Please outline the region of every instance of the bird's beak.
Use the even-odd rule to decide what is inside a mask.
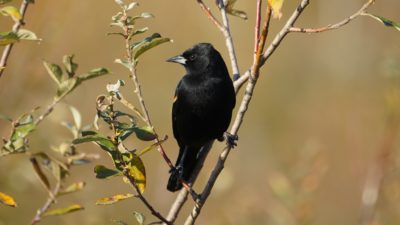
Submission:
[[[177,56],[175,56],[166,60],[167,62],[171,62],[178,63],[184,65],[186,64],[186,60],[183,56],[179,55]]]

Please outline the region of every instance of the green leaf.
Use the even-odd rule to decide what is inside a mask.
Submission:
[[[65,80],[61,82],[57,90],[57,96],[59,99],[64,97],[78,86],[80,83],[77,78],[72,78]]]
[[[74,183],[70,185],[66,188],[62,190],[57,194],[59,195],[63,195],[76,192],[81,190],[85,187],[86,183],[84,182],[77,182],[75,183]]]
[[[78,64],[74,62],[73,61],[74,55],[65,55],[63,58],[63,63],[66,69],[66,71],[69,75],[69,77],[72,77],[75,73],[78,67]]]
[[[156,133],[155,135],[154,130],[153,128],[148,126],[146,126],[139,128],[140,127],[135,127],[134,130],[138,139],[145,141],[149,141],[153,140],[157,138]]]
[[[80,112],[74,107],[70,105],[69,108],[72,114],[74,121],[75,126],[78,131],[81,127],[82,121],[81,123],[82,119]]]
[[[122,65],[130,70],[132,69],[132,65],[130,64],[128,60],[117,59],[116,58],[114,62],[117,63],[121,64]]]
[[[66,214],[82,210],[85,208],[81,205],[77,204],[73,204],[73,205],[68,206],[70,207],[56,209],[52,210],[50,210],[42,215],[46,216],[62,215]]]
[[[17,33],[17,37],[18,36],[20,40],[25,40],[36,41],[40,41],[43,39],[38,38],[35,33],[29,30],[25,29],[19,29]]]
[[[59,65],[47,62],[48,61],[43,61],[43,64],[48,73],[53,80],[59,85],[60,85],[62,81],[62,77],[63,73],[61,67]]]
[[[106,167],[102,165],[96,165],[94,169],[94,171],[96,174],[96,178],[101,179],[108,179],[116,176],[120,176],[123,174],[119,171],[113,170]]]
[[[235,3],[236,3],[237,0],[229,0],[228,2],[227,0],[226,7],[226,12],[231,15],[236,16],[245,20],[249,19],[248,18],[247,13],[243,11],[239,10],[233,8]]]
[[[110,220],[114,223],[121,225],[127,225],[129,224],[121,220],[115,219]]]
[[[14,125],[14,129],[10,139],[13,141],[24,138],[36,128],[36,125],[34,124],[33,117],[31,114],[25,114],[18,118],[18,119]]]
[[[48,179],[46,175],[43,172],[36,158],[32,156],[30,159],[31,162],[34,169],[34,170],[39,178],[43,185],[49,193],[51,193],[49,180]]]
[[[5,16],[11,16],[11,17],[14,21],[18,21],[22,19],[22,17],[18,9],[13,6],[7,6],[5,7],[4,7],[0,9],[0,13]]]
[[[11,122],[13,122],[13,119],[10,117],[4,114],[0,113],[0,119],[3,120]]]
[[[283,4],[284,0],[268,0],[268,3],[271,8],[272,8],[273,16],[276,19],[280,19],[282,17],[282,13],[281,11]]]
[[[94,69],[90,71],[86,74],[80,75],[79,77],[81,81],[83,81],[94,78],[104,75],[109,74],[109,73],[108,69],[104,68],[98,68]]]
[[[130,3],[131,4],[125,6],[124,8],[127,12],[128,11],[139,5],[137,2],[134,2]]]
[[[140,55],[141,55],[145,52],[159,45],[167,42],[171,42],[171,39],[161,37],[161,35],[157,33],[155,33],[151,36],[146,38],[142,41],[138,43],[131,47],[134,48],[131,50],[135,52],[133,56],[135,58],[133,59],[138,59]]]
[[[145,221],[145,217],[142,213],[134,211],[134,215],[137,221],[140,225],[143,225]]]
[[[72,141],[73,144],[78,144],[88,142],[94,142],[99,145],[102,149],[107,151],[109,152],[116,151],[116,147],[113,142],[113,141],[108,138],[103,136],[99,134],[91,134],[93,135],[89,135],[78,138]]]
[[[128,16],[126,20],[126,24],[131,26],[135,24],[136,20],[141,19],[155,18],[154,17],[154,15],[150,13],[146,12],[144,12],[139,15],[133,17],[129,16]]]
[[[166,140],[160,140],[159,142],[155,143],[154,143],[151,145],[143,149],[137,154],[139,157],[152,150],[164,142]]]
[[[396,22],[393,21],[383,17],[368,13],[363,13],[362,15],[371,17],[372,18],[384,24],[385,26],[394,28],[395,29],[399,31],[400,31],[400,23]]]
[[[0,201],[1,203],[6,205],[9,206],[13,207],[17,207],[17,204],[13,197],[10,196],[2,192],[0,192]]]
[[[16,33],[12,32],[0,32],[0,46],[4,46],[6,45],[15,43],[19,41],[18,35]]]
[[[121,194],[115,195],[111,197],[107,197],[99,199],[96,201],[96,205],[106,205],[113,204],[126,199],[130,198],[134,196],[134,195],[129,193],[127,194]]]
[[[130,36],[131,37],[132,37],[139,34],[145,33],[149,28],[147,27],[143,27],[145,28],[138,29],[134,31],[133,32]]]

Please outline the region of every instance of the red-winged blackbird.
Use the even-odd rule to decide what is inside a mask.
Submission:
[[[188,182],[195,167],[198,160],[198,154],[202,146],[215,139],[221,140],[230,123],[233,109],[235,105],[235,94],[233,84],[224,61],[219,52],[209,43],[200,43],[187,50],[182,54],[169,59],[166,61],[182,64],[185,68],[187,73],[180,81],[177,86],[172,111],[172,119],[174,136],[179,146],[179,154],[174,168],[170,172],[171,174],[168,182],[167,189],[173,192],[183,188],[180,179]]]

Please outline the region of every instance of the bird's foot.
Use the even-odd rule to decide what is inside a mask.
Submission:
[[[177,175],[175,176],[179,178],[177,179],[181,179],[183,175],[183,166],[179,165],[177,166],[176,166],[172,168],[171,168],[169,172]]]
[[[224,137],[225,135],[224,139],[226,139],[226,142],[229,147],[233,149],[236,145],[237,147],[238,135],[233,135],[227,132],[225,132]]]

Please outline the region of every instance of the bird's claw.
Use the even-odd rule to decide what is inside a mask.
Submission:
[[[230,148],[233,148],[238,145],[237,144],[236,142],[238,141],[238,135],[233,135],[227,132],[225,132],[225,136],[227,144]]]

